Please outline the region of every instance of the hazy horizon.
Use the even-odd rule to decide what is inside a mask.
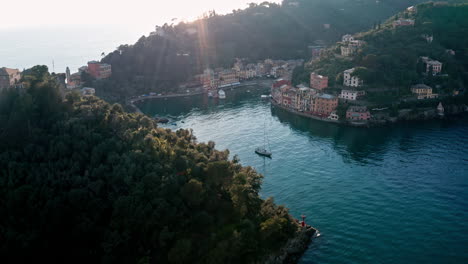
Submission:
[[[48,0],[38,1],[26,0],[22,9],[21,19],[18,19],[17,12],[8,12],[0,17],[0,67],[5,67],[23,69],[38,65],[47,65],[51,71],[64,72],[67,65],[72,71],[77,71],[78,67],[84,65],[90,60],[99,60],[102,52],[108,53],[114,51],[120,44],[133,44],[142,36],[154,31],[155,26],[167,23],[178,23],[182,21],[193,21],[209,10],[214,10],[219,14],[228,14],[234,9],[244,9],[252,2],[261,3],[261,0],[231,0],[227,1],[209,0],[190,1],[184,0],[159,1],[141,0],[135,0],[130,3],[119,0],[84,0],[70,10],[59,0]],[[9,10],[14,10],[18,7],[16,2],[11,1],[2,4],[2,8]],[[281,2],[281,0],[275,0],[269,2]]]
[[[8,12],[0,17],[0,31],[30,28],[49,28],[75,26],[87,26],[100,25],[132,27],[146,32],[153,29],[157,25],[162,25],[168,23],[186,21],[193,21],[208,11],[213,10],[220,14],[226,14],[231,12],[235,9],[244,9],[248,7],[248,3],[260,3],[264,0],[200,0],[196,1],[186,0],[157,1],[147,0],[135,0],[130,2],[121,0],[82,0],[79,5],[74,5],[71,10],[60,0],[46,0],[40,1],[30,0],[26,0],[21,10],[21,19],[18,19],[17,12]],[[2,4],[2,8],[9,10],[13,10],[17,9],[18,4],[12,0]],[[281,0],[273,0],[272,2],[281,2]]]

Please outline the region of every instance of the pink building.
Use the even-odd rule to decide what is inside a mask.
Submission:
[[[279,88],[283,86],[284,85],[291,85],[291,81],[284,79],[280,79],[276,80],[273,84],[273,88]]]
[[[317,74],[313,72],[310,76],[310,87],[315,89],[322,90],[328,87],[328,77],[327,77],[320,75]]]
[[[346,116],[347,120],[356,121],[366,121],[370,120],[371,116],[371,115],[367,107],[363,106],[353,106],[349,107],[346,113]]]

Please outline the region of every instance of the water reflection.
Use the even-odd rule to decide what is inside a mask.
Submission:
[[[321,140],[330,141],[334,151],[340,155],[346,163],[355,163],[364,165],[383,161],[384,157],[391,147],[398,146],[400,151],[410,153],[428,144],[435,144],[424,140],[415,140],[422,136],[430,137],[441,130],[451,127],[458,122],[466,122],[466,118],[460,120],[442,121],[430,121],[402,124],[385,127],[369,128],[358,128],[328,123],[307,118],[296,115],[279,108],[271,107],[269,103],[260,99],[260,95],[269,93],[269,88],[265,87],[252,86],[233,90],[226,90],[227,98],[224,100],[204,96],[184,97],[149,100],[138,105],[143,112],[151,116],[165,117],[170,119],[170,128],[178,128],[177,122],[183,122],[189,117],[213,114],[212,119],[217,118],[218,123],[208,123],[214,128],[225,125],[225,120],[220,120],[219,116],[231,118],[241,111],[249,110],[245,115],[237,121],[239,126],[250,126],[251,130],[255,126],[263,131],[263,125],[256,124],[264,117],[255,115],[267,114],[272,116],[267,118],[268,122],[278,122],[288,127],[293,131],[306,135],[312,141]],[[275,130],[279,128],[275,124],[269,124],[267,128]],[[232,131],[223,131],[224,134]]]
[[[366,128],[360,128],[334,124],[311,119],[293,114],[280,108],[271,107],[271,115],[277,118],[281,123],[286,124],[297,131],[308,133],[310,137],[318,137],[332,140],[335,151],[344,157],[345,162],[353,161],[366,164],[370,161],[381,161],[391,145],[396,142],[400,150],[406,152],[413,152],[427,144],[440,144],[423,140],[416,140],[421,137],[425,137],[429,138],[436,137],[438,132],[458,126],[466,126],[467,117],[463,116],[449,120],[437,120],[419,121],[408,123],[401,123],[382,127]]]
[[[210,98],[206,95],[200,95],[188,97],[181,97],[149,100],[142,102],[137,105],[143,112],[150,115],[154,113],[157,115],[173,118],[182,117],[192,112],[196,112],[204,114],[219,110],[225,108],[230,109],[241,108],[247,105],[253,106],[257,104],[261,95],[269,93],[269,87],[251,86],[225,90],[227,98],[223,100],[218,98]]]

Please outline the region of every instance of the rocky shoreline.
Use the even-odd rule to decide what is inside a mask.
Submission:
[[[266,259],[260,263],[267,264],[293,264],[297,263],[307,249],[312,239],[318,232],[318,230],[308,225],[304,227],[298,225],[298,229],[294,237],[288,240],[284,246],[275,254],[269,256],[265,258]]]

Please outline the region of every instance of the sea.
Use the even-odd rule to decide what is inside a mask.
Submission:
[[[273,107],[269,102],[261,99],[261,95],[269,93],[267,88],[251,87],[240,90],[227,90],[227,100],[211,99],[203,96],[152,100],[140,103],[139,108],[148,116],[169,118],[170,122],[165,127],[175,130],[182,128],[192,129],[199,142],[214,141],[219,150],[229,149],[231,157],[237,155],[243,165],[251,166],[264,175],[261,194],[263,198],[274,197],[276,203],[285,205],[296,218],[306,214],[306,222],[319,230],[321,236],[314,238],[309,248],[301,259],[300,263],[459,263],[468,263],[468,118],[463,116],[448,120],[439,120],[398,124],[386,127],[372,128],[354,128],[307,119]],[[257,146],[265,146],[273,152],[271,159],[258,156],[253,152]]]
[[[115,50],[119,46],[123,44],[134,44],[141,36],[149,34],[149,29],[145,31],[142,27],[136,28],[129,26],[112,26],[108,25],[94,26],[56,26],[4,29],[0,29],[0,67],[17,68],[21,70],[29,68],[37,65],[44,65],[48,66],[51,72],[64,73],[68,66],[73,73],[77,71],[79,67],[86,65],[88,61],[95,60],[100,60],[102,53],[107,54]]]
[[[202,96],[153,100],[140,103],[139,108],[150,117],[166,117],[171,120],[166,127],[173,129],[192,129],[200,142],[214,141],[219,150],[229,149],[232,157],[237,154],[243,165],[251,166],[264,175],[261,197],[274,197],[276,202],[289,208],[291,214],[298,218],[303,214],[307,216],[306,222],[319,230],[321,236],[314,239],[302,258],[300,263],[468,263],[468,117],[461,117],[453,119],[398,124],[393,126],[367,129],[346,127],[307,119],[273,107],[259,96],[269,92],[260,86],[236,90],[227,90],[227,100],[212,99]],[[74,72],[88,61],[100,59],[102,52],[107,54],[120,45],[134,43],[146,32],[124,27],[63,27],[56,28],[29,28],[0,31],[0,66],[23,69],[40,64],[49,66],[50,71],[64,72],[67,65]],[[259,157],[253,152],[256,147],[265,145],[273,152],[272,159]]]

